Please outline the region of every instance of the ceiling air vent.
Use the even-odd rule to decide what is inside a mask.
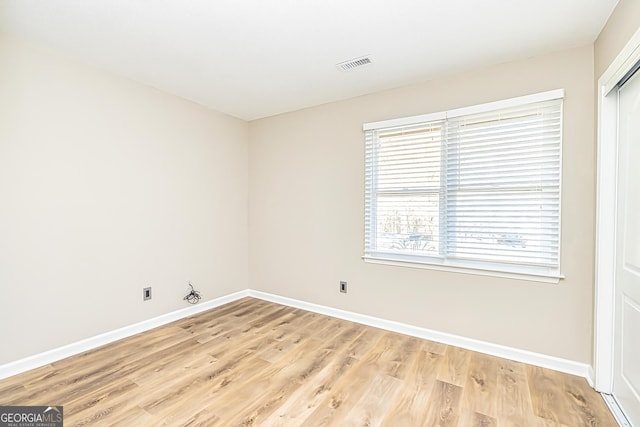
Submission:
[[[370,56],[364,56],[357,58],[353,59],[336,64],[339,69],[343,71],[347,71],[367,65],[373,62]]]

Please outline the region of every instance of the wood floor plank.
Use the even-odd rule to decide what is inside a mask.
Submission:
[[[162,421],[156,419],[145,411],[134,405],[129,405],[124,409],[118,410],[106,415],[103,418],[91,420],[88,424],[76,424],[72,421],[68,424],[65,418],[65,426],[69,424],[74,426],[85,425],[93,427],[120,427],[143,426],[161,425]]]
[[[8,383],[0,388],[0,406],[7,406],[16,405],[20,402],[26,401],[28,394],[28,392],[24,385],[16,383]]]
[[[341,380],[314,412],[310,414],[307,420],[303,425],[311,424],[317,426],[336,426],[346,419],[346,414],[353,408],[355,404],[367,391],[373,381],[372,376],[362,376],[358,375],[351,381],[351,385]]]
[[[534,415],[551,423],[569,425],[590,425],[582,423],[580,417],[573,409],[567,395],[564,390],[563,377],[565,374],[532,366],[527,366],[527,371],[530,393]]]
[[[426,350],[434,349],[426,341],[422,341],[421,345],[415,357],[408,370],[404,386],[390,407],[383,421],[382,425],[394,425],[421,426],[425,421],[425,408],[429,406],[431,394],[435,381],[443,356]]]
[[[459,425],[466,427],[497,427],[499,422],[494,418],[478,412],[475,412],[469,409],[463,409],[461,419]]]
[[[373,347],[378,342],[385,332],[385,331],[376,328],[364,327],[362,334],[355,339],[349,344],[348,351],[350,356],[355,359],[360,360],[366,358]]]
[[[315,411],[308,418],[308,423],[320,426],[334,426],[338,425],[345,419],[347,414],[367,391],[371,387],[374,377],[378,372],[377,362],[388,348],[386,347],[384,337],[388,332],[383,332],[372,344],[362,359],[358,361],[348,374],[340,377],[335,385]]]
[[[64,405],[65,426],[287,426],[357,426],[544,427],[616,426],[615,421],[601,397],[581,378],[519,363],[252,298],[245,298],[172,323],[0,381],[0,405]]]
[[[205,409],[200,411],[194,415],[189,417],[178,425],[186,427],[211,427],[215,425],[219,425],[221,420],[214,414],[209,410]],[[174,425],[170,420],[165,420],[165,425],[169,426]]]
[[[327,397],[341,377],[348,374],[349,370],[353,368],[356,361],[357,360],[348,355],[344,354],[338,357],[333,357],[331,362],[320,371],[313,382],[308,382],[290,395],[282,405],[268,417],[264,421],[264,425],[272,426],[289,427],[299,426],[303,425],[310,420],[310,416]]]
[[[511,427],[527,427],[532,425],[531,417],[533,413],[526,372],[523,364],[504,359],[500,359],[498,363],[497,400],[497,414],[499,425]]]
[[[45,382],[49,383],[55,375],[55,371],[50,364],[20,374],[20,383],[5,381],[0,381],[0,404],[5,405],[15,405],[15,402],[27,399],[31,394],[29,391],[29,387],[34,384]],[[16,388],[21,389],[21,393],[16,391]]]
[[[44,383],[35,388],[29,388],[31,400],[58,402],[64,399],[73,400],[77,397],[98,391],[103,387],[114,381],[126,378],[147,367],[149,363],[159,360],[156,352],[151,352],[142,357],[130,361],[126,359],[111,361],[101,357],[98,364],[86,364],[78,365],[82,368],[75,372],[66,366],[58,372],[59,375],[54,376],[56,383],[48,386]],[[176,345],[186,345],[181,336]]]
[[[472,352],[458,347],[448,346],[445,352],[438,374],[437,379],[443,382],[453,384],[461,387],[465,386],[467,378],[467,373],[470,359]]]
[[[433,387],[429,404],[426,413],[426,420],[424,425],[438,427],[454,427],[458,426],[461,409],[461,403],[463,388],[449,383],[436,380]]]
[[[491,356],[478,353],[473,353],[470,358],[468,369],[467,380],[464,387],[464,403],[465,407],[473,411],[493,418],[497,418],[497,393],[498,365],[499,359]]]
[[[252,359],[265,364],[264,368],[259,370],[253,375],[248,375],[245,370],[240,370],[241,376],[232,387],[225,387],[217,390],[214,397],[220,404],[216,406],[215,410],[231,416],[237,412],[248,409],[252,402],[258,401],[257,397],[262,393],[275,391],[275,378],[283,371],[288,372],[282,379],[291,382],[292,369],[300,368],[311,369],[306,363],[310,357],[326,356],[329,352],[319,352],[320,342],[314,338],[306,337],[288,351],[289,358],[280,360],[275,363],[265,362],[261,355],[269,351],[269,348],[256,348]],[[229,361],[232,365],[225,368],[235,370],[235,357]],[[245,366],[246,362],[241,362],[240,367]]]
[[[426,409],[432,404],[431,399],[433,387],[429,388],[425,387],[418,387],[414,386],[414,388],[403,387],[396,395],[396,399],[390,405],[382,421],[381,425],[390,426],[426,426]]]
[[[403,336],[398,334],[390,335],[390,351],[384,353],[379,361],[387,366],[385,373],[393,377],[404,380],[411,365],[420,350],[421,340],[413,337]]]
[[[281,370],[274,374],[269,372],[263,389],[257,388],[260,392],[252,395],[254,399],[233,408],[224,410],[225,418],[229,419],[231,425],[262,425],[264,420],[277,410],[280,406],[286,402],[289,396],[301,388],[308,378],[313,377],[327,365],[333,356],[332,350],[323,350],[308,354],[289,363]],[[251,385],[256,383],[252,380]]]
[[[589,426],[614,425],[615,421],[612,414],[606,407],[601,404],[603,400],[602,395],[591,393],[587,383],[585,379],[571,375],[561,375],[564,386],[564,390],[569,398],[571,410],[582,423]]]
[[[367,391],[353,406],[341,423],[344,427],[353,426],[379,426],[386,414],[386,412],[391,403],[402,388],[402,381],[392,375],[380,374],[375,376]]]
[[[226,414],[224,420],[218,416],[221,405],[228,400],[228,396],[234,396],[241,390],[246,388],[245,378],[252,378],[269,369],[270,365],[259,359],[252,359],[250,363],[244,364],[241,370],[237,368],[222,372],[219,376],[210,378],[205,375],[201,381],[191,384],[180,391],[180,395],[166,400],[158,400],[158,396],[140,404],[158,419],[166,420],[171,425],[181,425],[189,420],[192,414],[201,413],[198,419],[207,419],[213,425],[226,425]],[[237,384],[244,384],[240,388]]]
[[[127,413],[136,406],[130,399],[129,396],[139,394],[138,386],[127,379],[123,379],[112,383],[96,392],[81,396],[71,401],[65,405],[64,416],[65,424],[93,425],[107,416],[109,417],[109,422],[115,422],[115,418],[114,414]],[[145,418],[149,414],[144,414]]]
[[[271,365],[254,356],[255,351],[243,349],[217,360],[212,364],[199,366],[187,376],[173,375],[161,382],[164,377],[159,377],[153,389],[155,392],[139,399],[139,405],[148,412],[159,414],[162,410],[170,407],[178,402],[190,399],[196,396],[205,396],[211,393],[217,393],[219,397],[227,393],[232,393],[235,387],[228,387],[232,384],[237,387],[245,381],[245,377],[250,378],[249,374],[256,371],[261,372],[271,366]],[[233,377],[230,373],[244,372],[245,376]]]

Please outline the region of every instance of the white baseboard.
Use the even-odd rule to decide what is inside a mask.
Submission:
[[[32,369],[34,369],[54,362],[101,346],[173,322],[245,297],[250,295],[248,289],[210,300],[203,303],[168,313],[140,322],[57,348],[2,365],[0,365],[0,380]]]
[[[555,357],[436,331],[411,325],[352,312],[258,291],[248,289],[211,300],[197,305],[172,312],[128,326],[6,364],[0,366],[0,380],[98,347],[169,323],[222,305],[248,296],[309,311],[416,337],[430,340],[508,359],[583,377],[592,385],[593,373],[592,367],[586,364]]]
[[[595,371],[593,367],[594,366],[589,365],[587,371],[586,377],[585,377],[589,384],[592,388],[596,389],[595,384]]]
[[[590,365],[578,362],[501,345],[477,340],[397,322],[311,303],[254,290],[249,290],[249,296],[342,319],[420,338],[438,342],[520,362],[583,377],[591,383],[593,370]]]

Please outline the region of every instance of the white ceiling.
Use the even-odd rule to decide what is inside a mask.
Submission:
[[[589,44],[595,40],[618,0],[165,0],[0,0],[0,31],[58,50],[73,58],[246,120],[250,120],[426,80],[445,74]],[[336,63],[370,54],[375,64],[346,72],[336,69]]]

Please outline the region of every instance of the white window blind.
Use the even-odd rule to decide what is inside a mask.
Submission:
[[[559,276],[560,258],[561,142],[562,136],[562,90],[539,94],[432,115],[365,124],[366,161],[365,170],[365,258],[373,258],[546,276]]]

